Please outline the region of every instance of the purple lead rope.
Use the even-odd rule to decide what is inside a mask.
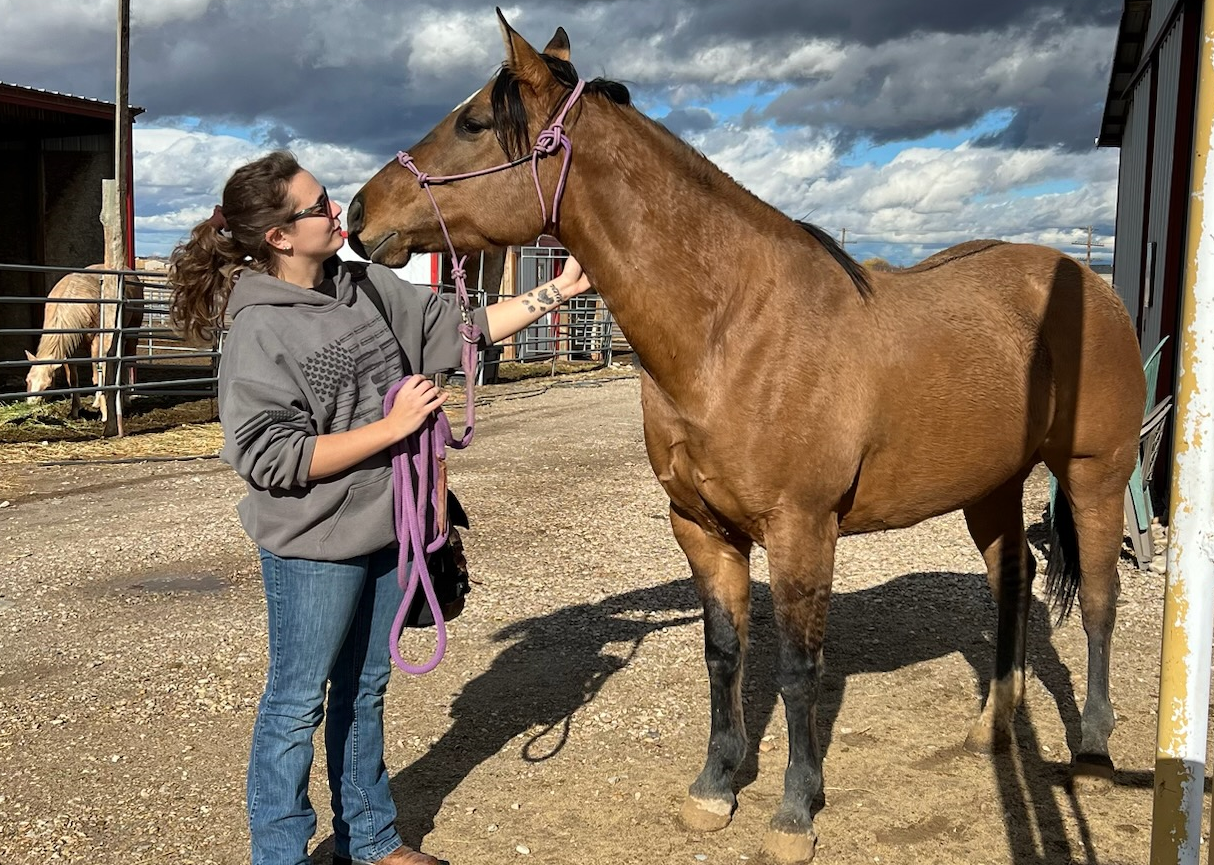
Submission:
[[[394,500],[394,523],[399,544],[398,581],[405,593],[392,625],[389,648],[393,662],[406,673],[421,675],[436,668],[444,656],[447,638],[446,625],[429,570],[427,557],[447,542],[448,530],[438,524],[439,467],[448,446],[461,450],[472,441],[474,430],[474,390],[477,344],[481,332],[474,324],[460,325],[465,342],[462,355],[466,389],[465,428],[461,438],[455,438],[445,413],[440,409],[430,416],[419,430],[391,447]],[[429,660],[418,666],[409,664],[401,657],[398,646],[407,613],[420,585],[438,630],[436,647]],[[384,399],[385,416],[391,410],[397,394],[408,379],[403,379],[390,388]]]
[[[415,433],[391,448],[393,471],[396,534],[400,545],[398,579],[405,594],[390,631],[390,656],[401,670],[417,675],[433,671],[441,661],[446,647],[446,626],[428,568],[427,555],[439,549],[447,541],[447,528],[438,526],[437,509],[442,505],[431,497],[439,495],[437,479],[447,446],[462,449],[472,441],[474,422],[474,387],[477,345],[482,333],[471,320],[471,306],[466,287],[465,257],[458,259],[447,227],[430,186],[499,172],[530,161],[545,230],[557,222],[573,149],[563,127],[566,116],[582,93],[586,82],[579,79],[552,124],[540,134],[531,154],[488,169],[457,175],[432,177],[419,170],[407,151],[397,153],[398,162],[415,175],[432,204],[451,257],[452,273],[462,319],[460,331],[465,343],[462,356],[466,390],[465,431],[461,439],[455,440],[445,414],[440,409]],[[400,656],[398,645],[407,612],[420,584],[433,616],[437,632],[437,646],[429,661],[417,667],[406,663]],[[563,149],[563,158],[550,217],[539,180],[538,161],[559,151]],[[390,410],[404,380],[391,387],[384,399],[385,416]],[[404,575],[411,558],[410,574]]]

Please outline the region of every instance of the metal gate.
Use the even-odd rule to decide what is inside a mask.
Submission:
[[[609,364],[613,323],[609,312],[599,296],[592,291],[573,298],[560,308],[549,313],[519,333],[514,340],[514,357],[523,362],[563,357],[570,360],[599,360]],[[532,290],[558,276],[569,253],[565,248],[548,246],[526,246],[519,249],[514,291],[520,295]]]

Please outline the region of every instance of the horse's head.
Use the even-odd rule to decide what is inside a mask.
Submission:
[[[34,363],[40,359],[28,350],[24,353],[32,365],[26,377],[26,391],[30,393],[37,393],[51,389],[55,374],[62,364],[44,364]],[[41,403],[42,397],[38,396],[31,396],[26,398],[28,403]]]
[[[418,170],[434,177],[456,175],[494,167],[527,155],[544,127],[560,109],[578,78],[569,61],[569,42],[564,30],[559,28],[541,54],[510,27],[498,9],[498,16],[506,51],[504,66],[487,84],[454,109],[408,152]],[[532,242],[545,228],[530,164],[525,163],[486,175],[431,187],[456,249],[465,251]],[[347,212],[350,243],[356,252],[377,262],[399,267],[413,252],[446,251],[443,235],[431,203],[416,176],[394,159],[369,180],[353,199]],[[560,169],[561,155],[539,161],[539,178],[550,208]]]

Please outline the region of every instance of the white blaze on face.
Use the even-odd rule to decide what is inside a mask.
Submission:
[[[45,364],[32,365],[26,379],[26,391],[32,393],[37,393],[51,389],[57,365]],[[38,403],[42,401],[41,396],[29,396],[26,401],[30,403]]]
[[[451,114],[461,109],[471,102],[480,91],[479,87],[477,90],[475,90],[467,97],[452,109]]]

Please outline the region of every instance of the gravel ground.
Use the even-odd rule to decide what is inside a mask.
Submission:
[[[643,453],[637,378],[622,376],[489,389],[474,447],[452,457],[453,482],[475,523],[465,540],[477,585],[438,671],[418,680],[395,672],[388,699],[388,754],[404,837],[457,863],[728,863],[752,858],[780,795],[786,751],[783,713],[770,680],[774,648],[765,562],[756,555],[752,644],[745,697],[753,755],[739,774],[739,809],[731,827],[712,835],[690,835],[674,821],[683,795],[701,766],[709,723],[698,608],[665,516],[665,500]],[[139,464],[0,467],[0,693],[0,863],[239,863],[248,859],[242,793],[247,746],[265,668],[265,621],[255,551],[234,518],[241,482],[217,459]],[[991,762],[960,750],[991,667],[993,605],[959,513],[903,531],[846,539],[840,544],[819,726],[826,738],[827,806],[818,817],[820,863],[1143,863],[1149,850],[1162,576],[1125,567],[1112,691],[1120,722],[1111,744],[1119,770],[1109,791],[1072,793],[1064,780],[1087,668],[1084,636],[1077,617],[1052,630],[1043,603],[1034,604],[1028,690],[1014,752]],[[332,849],[320,761],[311,792],[321,817],[314,861],[327,864]],[[402,650],[416,660],[429,656],[429,633],[409,633]],[[1045,477],[1036,475],[1029,491],[1027,513],[1041,513]]]

